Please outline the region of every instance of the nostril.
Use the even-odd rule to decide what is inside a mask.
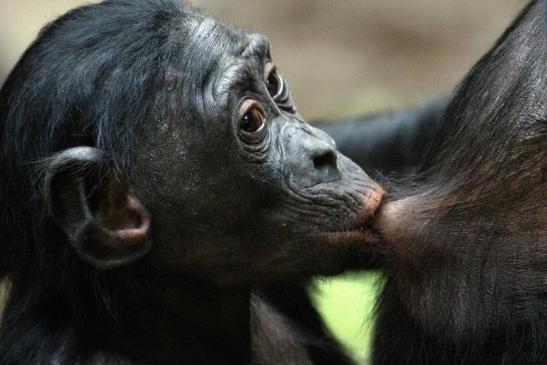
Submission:
[[[336,153],[332,150],[326,150],[321,153],[313,158],[313,162],[315,170],[322,170],[330,168],[336,168],[337,164],[337,160]]]

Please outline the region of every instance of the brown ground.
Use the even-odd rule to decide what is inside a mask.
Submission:
[[[294,96],[303,115],[309,118],[327,117],[351,114],[368,110],[417,102],[436,94],[449,92],[466,71],[489,46],[527,1],[523,0],[254,0],[195,0],[191,2],[230,22],[239,24],[266,34],[271,40],[276,61],[292,86]],[[70,7],[84,2],[80,0],[0,0],[0,81],[41,26]]]

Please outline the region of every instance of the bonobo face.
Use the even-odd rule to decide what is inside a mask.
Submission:
[[[153,235],[152,257],[176,270],[186,270],[222,281],[243,281],[278,280],[283,277],[338,272],[351,260],[367,252],[374,237],[365,226],[381,201],[382,191],[358,166],[338,152],[333,141],[329,136],[307,124],[297,112],[286,83],[271,58],[269,45],[265,37],[229,28],[211,19],[196,16],[189,23],[191,27],[172,44],[170,67],[155,103],[157,119],[142,131],[136,156],[135,188],[151,215]]]

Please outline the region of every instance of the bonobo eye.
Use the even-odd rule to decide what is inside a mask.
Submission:
[[[282,77],[278,74],[276,66],[271,62],[265,65],[265,71],[266,83],[269,94],[280,109],[287,111],[292,113],[296,111],[289,90],[285,81]]]
[[[259,132],[264,128],[266,117],[262,105],[257,101],[253,99],[246,99],[240,105],[238,114],[239,116],[239,123],[238,127],[242,132],[250,134]]]

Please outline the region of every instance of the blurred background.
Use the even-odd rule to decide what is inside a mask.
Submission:
[[[288,81],[301,114],[309,120],[340,117],[415,104],[439,95],[448,95],[464,74],[491,45],[525,4],[525,0],[254,0],[192,0],[191,2],[224,20],[265,34],[271,41],[274,60]],[[331,328],[360,362],[365,363],[369,353],[367,344],[370,337],[373,302],[380,283],[378,274],[350,274],[336,279],[320,279],[313,294],[318,306]],[[94,1],[64,0],[0,0],[0,82],[1,84],[23,51],[34,38],[41,27],[70,8]]]

